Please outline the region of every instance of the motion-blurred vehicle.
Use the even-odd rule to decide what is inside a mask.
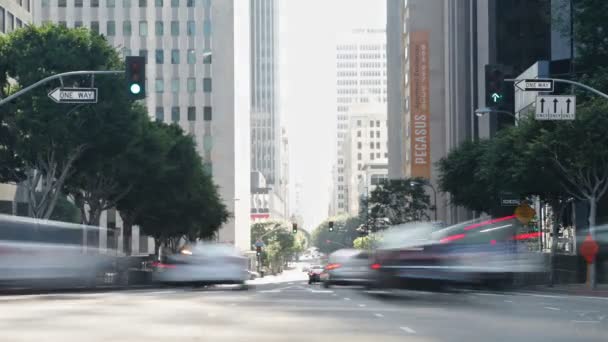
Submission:
[[[100,231],[104,228],[62,222],[4,215],[0,215],[0,286],[7,287],[40,288],[48,289],[53,288],[95,287],[98,279],[108,272],[112,271],[116,260],[116,256],[107,254],[110,250],[102,250],[90,245],[98,245]]]
[[[341,249],[329,255],[328,262],[325,268],[325,274],[323,278],[323,286],[327,288],[333,285],[365,285],[369,280],[370,273],[369,252],[355,249]]]
[[[312,284],[316,282],[320,282],[321,280],[321,276],[324,272],[324,267],[320,265],[313,265],[310,269],[308,273],[309,279],[308,284]]]
[[[248,259],[240,254],[234,246],[226,244],[208,243],[198,243],[193,245],[182,248],[179,253],[162,256],[160,261],[154,264],[155,269],[153,279],[154,281],[170,285],[190,285],[201,286],[225,284],[231,284],[240,285],[242,289],[247,289],[246,282],[250,277],[248,270]]]
[[[437,231],[429,224],[404,225],[388,229],[372,258],[371,269],[373,269],[371,286],[382,288],[400,288],[422,290],[440,290],[446,287],[471,286],[502,287],[510,283],[514,274],[541,272],[545,270],[542,255],[528,252],[526,241],[539,238],[540,232],[528,232],[515,216],[509,216],[496,219],[470,221],[445,228]]]

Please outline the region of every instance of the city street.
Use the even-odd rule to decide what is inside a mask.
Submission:
[[[254,285],[246,292],[226,286],[205,289],[177,288],[134,290],[115,292],[0,296],[0,329],[3,341],[170,341],[376,341],[604,341],[608,333],[608,298],[597,298],[521,293],[504,294],[477,292],[442,294],[412,292],[393,294],[383,292],[371,293],[358,289],[345,287],[325,289],[318,285],[308,285],[302,272],[293,272],[282,282]]]

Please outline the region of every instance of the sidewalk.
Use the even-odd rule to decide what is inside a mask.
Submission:
[[[604,297],[608,298],[608,284],[598,284],[596,289],[590,289],[587,284],[561,284],[551,287],[544,285],[534,286],[523,288],[522,290],[527,292],[531,292],[547,294],[552,294],[575,295],[583,296]]]

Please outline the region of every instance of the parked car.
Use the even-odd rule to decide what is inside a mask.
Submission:
[[[329,255],[328,263],[325,269],[326,276],[323,279],[323,286],[327,288],[333,285],[365,285],[369,280],[370,271],[369,252],[355,249],[341,249]]]
[[[311,284],[322,281],[321,280],[321,276],[324,272],[324,267],[320,265],[313,265],[310,269],[308,273],[309,279],[308,283]]]
[[[244,289],[248,286],[244,283],[251,278],[247,268],[248,266],[248,259],[240,254],[234,246],[226,244],[204,243],[200,243],[195,245],[184,248],[178,253],[164,257],[160,262],[155,263],[155,270],[153,278],[156,282],[167,284],[185,284],[203,286],[207,285],[228,284],[235,284],[239,285]]]

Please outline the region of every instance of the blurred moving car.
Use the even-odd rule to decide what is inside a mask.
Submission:
[[[308,284],[312,284],[316,282],[320,282],[321,280],[321,276],[324,272],[324,267],[320,265],[313,265],[310,269],[308,273],[309,279]]]
[[[97,279],[102,277],[104,273],[113,271],[116,259],[116,255],[106,254],[115,252],[108,249],[103,250],[91,245],[97,246],[100,232],[104,228],[62,222],[5,215],[0,215],[0,286],[9,287],[42,288],[46,289],[53,288],[92,287],[97,286]]]
[[[162,257],[160,262],[155,263],[154,281],[170,285],[185,284],[200,286],[224,284],[234,284],[239,285],[244,289],[248,288],[245,283],[250,277],[248,270],[248,259],[240,254],[234,246],[226,244],[208,243],[198,243],[184,248],[178,253]]]
[[[540,232],[529,232],[513,215],[495,219],[470,221],[445,228],[437,231],[433,229],[432,225],[423,223],[398,226],[387,231],[372,258],[373,281],[370,286],[384,288],[401,288],[421,290],[440,290],[447,286],[471,286],[502,287],[510,284],[514,274],[541,272],[545,269],[542,254],[528,252],[526,241],[532,239],[538,239]]]
[[[326,274],[323,278],[323,286],[327,288],[333,285],[365,285],[369,280],[370,273],[369,252],[355,249],[341,249],[329,255],[328,263],[324,270]]]

